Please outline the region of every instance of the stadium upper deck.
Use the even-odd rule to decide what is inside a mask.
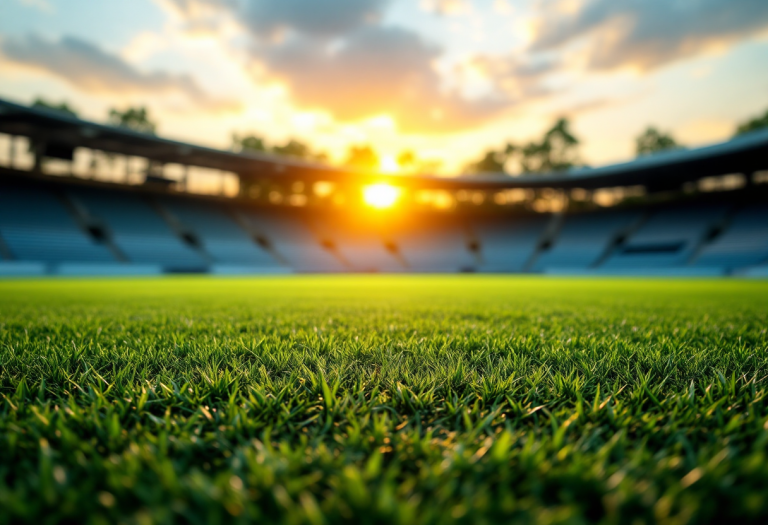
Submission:
[[[499,173],[449,179],[427,176],[386,176],[309,163],[264,154],[236,153],[186,144],[85,121],[56,112],[0,101],[0,272],[7,274],[89,274],[100,273],[345,271],[643,273],[703,275],[765,272],[768,250],[768,130],[705,148],[664,153],[613,166],[558,174],[510,177]],[[373,211],[362,206],[364,189],[384,180],[398,191],[397,208]]]

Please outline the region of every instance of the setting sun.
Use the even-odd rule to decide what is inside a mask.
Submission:
[[[363,199],[366,204],[372,207],[382,209],[392,207],[398,199],[401,191],[395,187],[385,183],[378,183],[363,187]]]

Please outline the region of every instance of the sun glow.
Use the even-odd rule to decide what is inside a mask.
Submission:
[[[396,173],[401,169],[395,157],[391,155],[383,155],[380,160],[380,171],[383,173]]]
[[[393,206],[397,201],[400,195],[400,189],[385,183],[378,183],[363,187],[363,201],[369,206],[380,209],[389,208]]]

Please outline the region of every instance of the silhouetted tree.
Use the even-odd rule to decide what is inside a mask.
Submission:
[[[328,157],[325,152],[313,152],[309,146],[296,139],[291,139],[282,146],[278,145],[270,148],[267,144],[264,139],[257,135],[250,133],[241,136],[237,133],[232,133],[232,144],[231,149],[235,151],[269,152],[283,156],[289,156],[319,162],[327,162]]]
[[[310,158],[312,154],[310,148],[305,144],[294,139],[290,139],[287,143],[282,146],[276,146],[272,148],[272,151],[277,154],[281,155],[294,157],[302,159]]]
[[[651,125],[643,133],[636,138],[636,155],[645,155],[667,150],[680,148],[680,146],[673,137],[669,134],[661,132]]]
[[[350,146],[345,164],[350,167],[359,168],[357,169],[373,170],[378,169],[379,165],[379,160],[378,156],[371,146],[367,145],[363,145],[361,146]]]
[[[396,160],[401,172],[415,174],[433,174],[437,172],[442,165],[442,161],[435,159],[427,159],[419,158],[412,150],[404,150],[398,155]]]
[[[236,151],[247,151],[264,152],[268,150],[262,138],[252,134],[240,136],[236,133],[232,133],[232,148]]]
[[[495,173],[503,172],[505,171],[504,167],[508,156],[505,149],[497,151],[491,149],[486,151],[482,158],[475,162],[468,164],[463,171],[466,174]]]
[[[756,117],[745,122],[739,125],[738,126],[735,134],[736,136],[754,131],[761,129],[768,128],[768,109],[762,116]]]
[[[545,134],[541,142],[531,142],[522,148],[508,147],[509,154],[519,152],[521,172],[526,173],[544,173],[565,171],[578,165],[578,154],[577,149],[579,141],[570,130],[570,122],[564,118],[560,118]]]
[[[69,115],[74,117],[78,116],[77,112],[66,102],[54,103],[48,101],[38,96],[32,104],[32,107],[39,108],[43,108],[58,111]]]
[[[156,123],[151,120],[146,107],[130,107],[122,111],[112,108],[109,113],[108,123],[113,126],[125,127],[138,132],[150,134],[155,134],[156,127]]]
[[[540,141],[532,141],[524,146],[519,146],[509,143],[499,150],[488,150],[480,160],[466,166],[464,170],[465,174],[492,173],[504,173],[510,161],[517,160],[521,173],[547,173],[567,170],[580,164],[578,158],[578,147],[579,141],[570,130],[569,120],[561,117],[544,135]]]

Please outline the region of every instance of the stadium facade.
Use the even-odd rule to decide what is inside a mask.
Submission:
[[[768,129],[710,147],[667,152],[616,165],[557,174],[513,177],[495,173],[469,177],[391,176],[324,166],[269,155],[216,150],[84,121],[52,110],[27,107],[0,100],[0,275],[136,275],[186,272],[226,274],[317,272],[462,272],[709,276],[724,275],[768,276]],[[397,205],[389,209],[373,209],[362,201],[366,187],[386,183],[397,191]]]

